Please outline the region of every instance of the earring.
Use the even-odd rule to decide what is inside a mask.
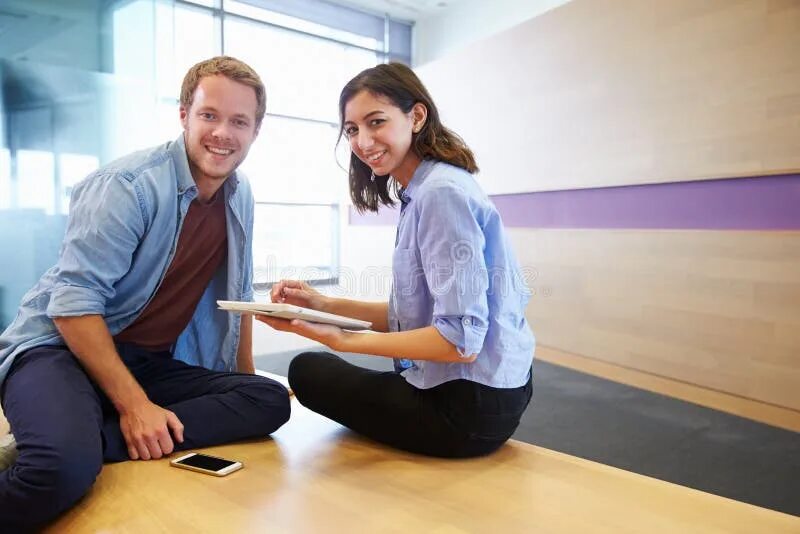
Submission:
[[[374,172],[371,172],[370,180],[373,184],[375,181],[375,176]]]

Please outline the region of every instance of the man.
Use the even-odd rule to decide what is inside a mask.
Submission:
[[[57,265],[46,272],[35,287],[24,296],[17,318],[0,337],[0,398],[16,441],[17,461],[0,473],[0,532],[34,529],[71,506],[91,487],[104,462],[157,459],[174,451],[270,434],[289,419],[288,391],[276,382],[253,374],[251,317],[216,310],[215,300],[252,300],[252,236],[254,203],[249,185],[236,171],[257,135],[265,112],[265,89],[257,74],[247,65],[231,57],[217,57],[194,65],[185,76],[180,97],[180,117],[184,132],[175,142],[124,157],[96,171],[75,188],[66,234]]]

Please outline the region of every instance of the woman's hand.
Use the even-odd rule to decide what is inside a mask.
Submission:
[[[273,303],[285,303],[299,306],[320,311],[324,311],[328,302],[329,298],[314,289],[306,282],[294,280],[281,280],[273,285],[270,296]]]
[[[325,345],[334,350],[343,350],[343,346],[347,333],[340,328],[336,326],[326,324],[314,323],[297,319],[292,320],[262,315],[255,315],[256,320],[266,324],[277,330],[281,331],[294,333]]]

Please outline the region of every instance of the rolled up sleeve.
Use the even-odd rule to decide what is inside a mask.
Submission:
[[[87,315],[103,315],[105,312],[105,298],[96,290],[84,287],[65,285],[58,285],[51,291],[50,300],[46,312],[49,318]]]
[[[482,349],[486,333],[488,329],[486,325],[479,325],[480,318],[468,316],[463,316],[459,317],[435,317],[433,325],[444,338],[454,345],[461,356],[467,358],[474,354],[478,354]]]
[[[115,296],[115,283],[129,271],[133,255],[144,233],[145,225],[144,203],[137,192],[134,184],[124,177],[113,174],[94,175],[77,186],[71,200],[71,211],[63,244],[55,271],[55,280],[46,312],[49,318],[98,314],[105,315],[107,301]]]
[[[444,338],[454,345],[464,358],[481,353],[488,328],[488,275],[484,256],[485,238],[478,219],[477,207],[471,206],[470,201],[461,190],[454,186],[439,186],[423,195],[419,213],[418,239],[422,264],[426,279],[433,301],[433,317],[432,324]]]

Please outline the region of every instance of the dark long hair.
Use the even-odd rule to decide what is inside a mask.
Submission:
[[[340,126],[339,141],[343,133],[345,108],[348,102],[360,92],[365,90],[377,97],[385,97],[405,113],[409,113],[415,104],[422,103],[427,109],[427,118],[422,128],[418,133],[412,134],[411,150],[421,159],[433,159],[446,162],[474,174],[478,168],[473,154],[462,138],[441,123],[438,110],[424,85],[410,68],[403,64],[392,62],[364,70],[347,83],[340,94],[339,103]],[[359,212],[370,211],[377,212],[381,204],[392,206],[396,203],[389,189],[390,176],[375,176],[374,183],[371,179],[372,170],[351,152],[349,168],[350,195],[355,206]],[[397,183],[394,187],[395,198],[397,193]]]

